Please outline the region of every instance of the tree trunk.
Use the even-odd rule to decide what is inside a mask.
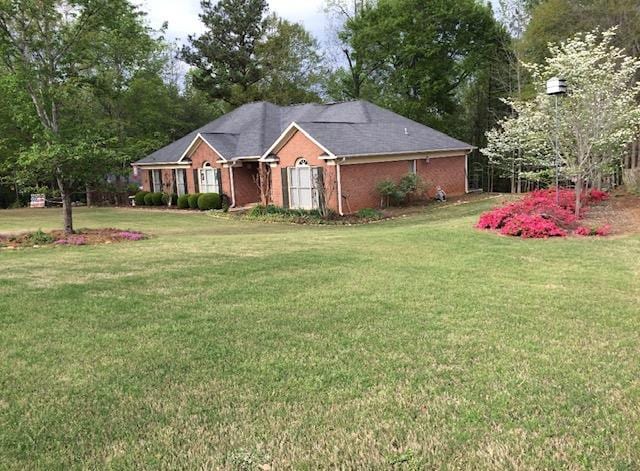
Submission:
[[[581,204],[582,188],[583,184],[582,180],[582,176],[578,176],[576,179],[575,190],[575,216],[579,218],[581,209]]]
[[[64,230],[65,234],[73,234],[74,232],[73,228],[72,213],[71,195],[71,191],[67,184],[59,174],[56,178],[61,195],[62,199],[63,218]]]
[[[90,187],[87,183],[86,188],[86,203],[87,207],[91,207],[93,205],[92,196],[92,192]]]

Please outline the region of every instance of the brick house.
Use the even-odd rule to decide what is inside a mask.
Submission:
[[[312,209],[325,205],[340,214],[352,213],[367,207],[378,208],[382,202],[375,185],[386,179],[397,181],[409,173],[418,173],[427,184],[426,197],[432,196],[439,185],[450,195],[461,195],[467,191],[467,156],[474,147],[430,128],[365,101],[355,101],[332,104],[308,104],[282,107],[264,102],[247,104],[227,114],[133,164],[145,191],[163,191],[177,194],[215,192],[227,195],[233,207],[241,207],[256,203],[269,203],[289,208]]]

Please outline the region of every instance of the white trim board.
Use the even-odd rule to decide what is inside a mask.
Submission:
[[[340,165],[354,165],[370,163],[377,163],[402,161],[421,160],[430,159],[449,158],[464,157],[468,155],[468,153],[461,151],[453,151],[451,152],[440,152],[432,153],[428,152],[422,153],[398,154],[386,154],[363,156],[346,158]]]
[[[203,137],[201,133],[198,133],[194,139],[189,145],[178,161],[180,163],[187,156],[192,154],[197,148],[196,146],[192,152],[192,148],[198,140],[205,143],[212,150],[223,160],[226,162],[227,160],[222,153],[221,153],[214,147]]]
[[[191,163],[189,161],[184,163],[154,163],[132,164],[133,167],[139,167],[139,170],[145,170],[168,169],[186,169],[190,167]]]

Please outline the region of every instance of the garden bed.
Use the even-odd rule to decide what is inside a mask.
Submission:
[[[588,212],[584,220],[583,224],[595,227],[603,226],[607,225],[611,227],[611,235],[617,236],[628,234],[640,234],[640,197],[635,195],[619,192],[613,194],[605,203],[594,207]]]
[[[5,249],[16,249],[29,247],[58,246],[74,246],[107,244],[136,241],[142,240],[147,238],[145,234],[135,231],[128,231],[112,228],[106,229],[82,229],[73,234],[69,235],[59,230],[44,232],[40,230],[33,232],[28,232],[16,234],[0,234],[0,248]]]
[[[553,189],[532,191],[520,199],[501,206],[482,214],[475,227],[481,229],[498,231],[501,235],[525,238],[542,238],[574,236],[608,236],[611,232],[611,225],[607,223],[602,223],[587,217],[591,211],[609,200],[610,194],[596,189],[584,192],[579,210],[576,210],[575,192],[571,189],[561,188],[558,193]]]
[[[288,209],[269,205],[265,206],[259,205],[245,211],[232,213],[212,213],[215,214],[224,214],[234,218],[253,221],[283,223],[306,225],[348,225],[367,224],[381,221],[392,218],[391,214],[387,211],[381,211],[376,209],[366,208],[350,215],[342,216],[332,212],[327,215],[322,215],[320,211],[316,210],[306,210]]]

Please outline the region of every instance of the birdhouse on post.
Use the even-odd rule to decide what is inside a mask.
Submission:
[[[566,80],[554,77],[547,81],[547,92],[546,90],[547,95],[561,95],[567,93],[567,87]]]

